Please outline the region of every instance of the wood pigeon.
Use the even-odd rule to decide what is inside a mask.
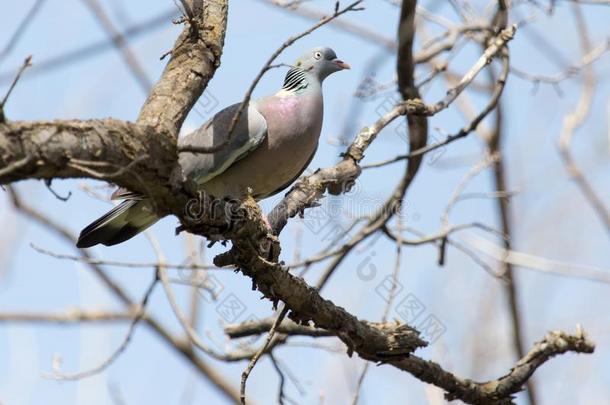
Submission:
[[[274,94],[251,102],[241,115],[231,137],[227,140],[228,130],[240,103],[232,105],[219,112],[199,129],[179,139],[178,144],[199,147],[226,145],[211,153],[198,153],[182,152],[179,157],[182,180],[191,182],[210,195],[219,198],[243,198],[249,191],[257,199],[262,199],[273,195],[288,187],[305,169],[311,161],[316,151],[323,121],[322,81],[331,74],[351,67],[338,58],[333,50],[327,47],[318,47],[304,54],[287,73],[281,90]],[[101,244],[109,246],[126,241],[147,228],[160,219],[151,200],[120,188],[113,195],[113,199],[125,199],[120,204],[82,230],[77,243],[79,249]]]

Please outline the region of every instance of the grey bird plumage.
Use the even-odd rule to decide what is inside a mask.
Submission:
[[[191,182],[212,196],[220,198],[226,197],[241,198],[250,190],[256,199],[262,199],[273,195],[287,187],[304,171],[315,154],[322,126],[323,112],[322,81],[331,74],[340,70],[349,69],[349,65],[338,59],[334,51],[326,46],[306,52],[288,72],[285,78],[283,88],[275,94],[251,102],[240,117],[231,137],[227,142],[228,128],[240,104],[235,104],[223,109],[199,129],[178,140],[179,145],[205,147],[226,145],[213,153],[180,153],[179,160],[182,180]],[[82,230],[76,246],[83,248],[101,244],[111,246],[129,239],[146,229],[160,219],[155,212],[151,201],[143,196],[119,188],[112,197],[126,200]]]

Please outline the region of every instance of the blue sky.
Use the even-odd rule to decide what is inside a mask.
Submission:
[[[37,326],[0,323],[0,404],[111,404],[111,390],[120,391],[126,404],[225,403],[213,386],[141,324],[126,352],[104,373],[76,382],[56,382],[43,377],[59,354],[65,373],[89,369],[105,359],[123,340],[128,324],[90,324],[82,326]],[[580,89],[577,79],[561,83],[562,96],[552,86],[540,85],[534,93],[532,83],[511,76],[503,98],[506,117],[505,144],[510,189],[519,192],[512,202],[514,249],[566,262],[609,269],[608,235],[561,165],[556,145],[564,115],[577,103]],[[502,286],[460,251],[449,249],[446,267],[437,266],[437,250],[432,246],[403,249],[398,303],[415,298],[424,308],[415,325],[433,316],[446,329],[440,338],[419,353],[464,377],[489,380],[505,372],[514,364],[508,338],[507,319]],[[550,362],[536,373],[542,403],[583,403],[578,391],[593,399],[608,398],[608,368],[607,285],[546,275],[520,268],[516,269],[528,346],[554,328],[573,332],[580,322],[599,345],[594,356],[565,355]],[[11,210],[6,196],[0,192],[0,310],[65,312],[72,308],[96,310],[122,308],[84,265],[50,258],[33,250],[30,243],[60,253],[74,253],[73,247]],[[110,50],[62,68],[41,74],[26,73],[11,97],[5,112],[11,120],[38,120],[111,117],[133,121],[146,96],[125,66],[118,52]],[[350,118],[354,94],[372,58],[380,62],[374,78],[383,84],[393,79],[395,59],[370,42],[328,26],[296,43],[277,59],[288,64],[312,46],[329,45],[354,69],[331,76],[325,83],[325,118],[320,147],[309,169],[333,165],[342,149],[336,139],[352,139],[357,129],[373,122],[394,94],[390,92],[358,105],[359,113]],[[185,128],[196,128],[220,108],[240,100],[266,59],[286,38],[310,26],[312,22],[254,0],[232,1],[222,63],[211,83],[198,113],[190,114]],[[349,196],[328,198],[302,220],[294,219],[282,235],[283,259],[291,263],[297,250],[302,257],[319,251],[328,236],[344,230],[349,215],[367,214],[385,199],[401,174],[401,163],[365,172]],[[299,403],[348,404],[363,362],[347,356],[337,341],[295,338],[295,345],[279,349],[276,354],[298,379],[305,394],[288,381],[287,394]],[[106,38],[104,32],[79,0],[48,0],[9,56],[0,61],[0,77],[16,70],[26,55],[32,54],[34,65],[60,53]],[[403,216],[406,224],[428,234],[440,230],[440,217],[453,190],[484,150],[482,141],[474,134],[442,151],[436,159],[428,159],[408,193]],[[362,318],[379,320],[386,303],[379,294],[394,265],[394,245],[382,237],[351,254],[322,294]],[[602,58],[595,66],[599,79],[590,117],[575,137],[574,149],[577,159],[605,202],[610,201],[608,161],[609,58]],[[536,73],[551,74],[561,69],[533,44],[536,33],[541,33],[572,63],[578,59],[578,42],[569,6],[560,1],[552,18],[536,12],[534,28],[524,27],[511,44],[511,65]],[[82,190],[84,184],[107,196],[112,189],[99,182],[72,180],[52,183],[58,194],[73,193],[67,203],[55,199],[40,182],[24,182],[16,186],[28,202],[76,232],[110,207],[107,202],[96,200]],[[218,302],[203,302],[200,327],[220,349],[231,346],[221,332],[219,304],[228,297],[238,297],[245,309],[235,321],[272,315],[271,305],[250,288],[250,281],[242,275],[223,270],[213,273],[223,287]],[[362,393],[362,403],[423,403],[439,393],[405,374],[386,366],[370,368]],[[168,23],[130,44],[152,81],[164,68],[158,57],[170,49],[181,28]],[[101,3],[121,29],[172,8],[172,0],[135,1],[106,0]],[[367,0],[365,10],[345,17],[393,38],[399,10],[383,0]],[[247,394],[261,404],[275,402],[278,379],[270,363],[264,358],[250,377]],[[117,247],[92,249],[99,258],[148,263],[155,257],[145,236],[140,236]],[[494,202],[485,198],[461,201],[451,213],[452,224],[480,221],[497,227]],[[400,133],[402,121],[388,126],[367,153],[366,164],[383,160],[408,149]],[[186,251],[184,237],[173,237],[177,219],[167,217],[151,229],[171,264],[183,261]],[[108,267],[107,271],[135,297],[141,297],[153,275],[153,270]],[[0,48],[32,5],[34,0],[7,3],[0,17]],[[588,7],[584,10],[594,45],[608,37],[609,7]],[[440,139],[465,124],[455,107],[430,119],[431,137]],[[153,295],[148,308],[176,333],[182,332],[160,287]],[[279,89],[285,72],[276,68],[265,76],[254,93],[257,98]],[[479,47],[466,46],[451,65],[455,72],[464,73],[480,54]],[[237,388],[244,363],[222,364],[209,359]],[[491,172],[485,171],[468,184],[468,192],[486,192],[492,185]],[[445,82],[439,81],[425,90],[424,100],[432,103],[444,95]],[[458,21],[445,2],[431,1],[422,3],[452,21]],[[189,289],[174,285],[184,307],[188,305]],[[340,348],[336,354],[304,346],[313,343]],[[510,16],[514,21],[529,15],[529,8],[521,6]],[[314,283],[324,265],[312,268],[305,279]],[[479,109],[486,100],[473,92],[469,100]],[[329,11],[326,1],[316,0],[306,4]],[[272,208],[281,195],[262,202],[264,210]],[[223,249],[216,247],[204,253],[207,261]],[[401,319],[396,305],[389,317]],[[0,94],[10,83],[0,80]],[[474,1],[480,11],[486,3]],[[476,234],[499,243],[488,235]]]

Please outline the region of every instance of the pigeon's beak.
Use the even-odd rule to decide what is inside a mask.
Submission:
[[[334,63],[341,69],[351,69],[351,66],[343,61],[338,59],[334,59],[333,62]]]

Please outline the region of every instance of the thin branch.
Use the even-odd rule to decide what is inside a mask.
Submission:
[[[442,148],[451,143],[465,137],[477,128],[484,118],[488,116],[490,112],[494,110],[503,92],[509,71],[508,52],[502,55],[502,70],[497,80],[492,94],[484,109],[467,124],[456,133],[448,136],[443,140],[418,149],[412,150],[407,154],[398,155],[393,158],[378,162],[361,166],[363,170],[368,169],[381,167],[405,160],[424,155],[438,149]],[[457,89],[457,86],[451,89]]]
[[[574,180],[587,200],[594,210],[605,227],[607,232],[610,234],[610,210],[605,206],[604,202],[599,196],[592,185],[587,179],[577,164],[570,149],[574,133],[583,123],[589,114],[592,100],[595,89],[596,79],[591,65],[586,65],[583,69],[583,86],[581,96],[573,112],[568,115],[564,120],[561,132],[558,141],[560,154],[568,173]],[[584,22],[578,5],[574,5],[574,12],[577,20],[578,30],[582,51],[585,56],[590,51],[590,42],[588,36],[586,23]]]
[[[469,257],[480,267],[495,278],[501,279],[502,275],[495,272],[493,268],[481,259],[477,254],[460,243],[452,239],[442,232],[436,235],[427,238],[424,234],[412,228],[405,228],[404,230],[412,233],[420,237],[423,243],[428,243],[428,238],[432,239],[430,241],[436,244],[439,249],[439,265],[443,265],[447,248],[443,244],[452,246],[464,253]],[[500,237],[507,238],[502,233],[483,224],[477,223],[469,224],[459,225],[452,230],[458,230],[472,227],[476,227],[492,233]],[[381,229],[386,236],[395,241],[396,241],[397,237],[389,228],[386,227]],[[410,243],[407,239],[401,242],[406,245]]]
[[[60,195],[53,189],[52,184],[52,179],[46,179],[45,181],[45,185],[55,198],[61,201],[65,202],[69,200],[72,195],[72,193],[70,190],[66,196],[62,196]]]
[[[179,0],[181,5],[182,5],[184,13],[187,17],[188,21],[192,23],[194,18],[195,18],[195,15],[189,3],[189,1],[185,0]]]
[[[46,0],[36,0],[28,12],[10,38],[5,46],[0,53],[0,62],[10,53],[24,33],[28,27],[32,22],[34,18]]]
[[[118,37],[112,37],[112,38],[96,41],[76,49],[64,52],[46,59],[40,60],[31,70],[25,79],[32,78],[66,66],[70,66],[85,59],[87,59],[114,48],[114,44]],[[127,28],[119,34],[126,40],[135,39],[141,36],[164,27],[176,14],[173,8],[172,8],[150,18],[127,27]],[[5,72],[0,74],[0,83],[4,83],[13,79],[13,74]]]
[[[361,373],[360,374],[356,384],[356,387],[354,391],[355,393],[352,399],[351,405],[357,405],[359,401],[361,389],[362,385],[363,385],[364,379],[368,371],[369,367],[371,363],[370,362],[366,362]]]
[[[289,308],[286,306],[284,306],[270,329],[264,344],[257,353],[253,356],[245,370],[243,372],[241,378],[241,388],[240,390],[241,404],[246,405],[246,386],[247,380],[251,372],[258,361],[260,357],[267,349],[271,341],[275,334],[277,326],[281,323],[288,312]]]
[[[386,324],[389,313],[394,301],[398,284],[398,281],[401,264],[402,246],[403,244],[401,232],[398,232],[396,239],[396,249],[394,270],[391,277],[392,284],[387,296],[387,302],[382,317],[381,322]],[[371,362],[366,362],[357,382],[355,390],[355,394],[352,401],[352,405],[357,405],[359,400],[360,394],[364,381],[366,375],[370,366]],[[397,225],[400,230],[402,227],[402,218],[399,214],[397,217],[398,224]]]
[[[407,114],[407,123],[409,134],[409,150],[425,147],[428,137],[428,121],[426,116],[433,110],[421,101],[419,91],[416,86],[414,77],[415,67],[413,48],[415,33],[415,20],[416,0],[409,0],[402,3],[397,35],[398,39],[398,48],[396,69],[398,80],[398,88],[405,106],[423,104],[422,113]],[[323,272],[316,285],[319,290],[327,283],[343,261],[356,246],[385,226],[394,215],[400,212],[404,197],[413,180],[418,172],[421,164],[421,157],[416,157],[408,161],[406,168],[399,182],[390,196],[383,205],[367,222],[362,229],[345,244],[345,249],[340,255],[336,256]],[[348,149],[348,156],[356,157],[358,163],[363,157],[363,152],[373,141],[377,134],[373,132],[368,136],[359,135]]]
[[[509,330],[513,348],[517,358],[522,358],[525,354],[526,340],[523,317],[519,305],[519,288],[513,273],[513,269],[510,264],[504,263],[502,270],[503,277],[506,281],[503,286],[506,295],[510,324]],[[502,193],[507,191],[507,173],[502,153],[503,121],[503,112],[501,102],[497,100],[494,129],[486,140],[489,153],[494,160],[490,162],[493,166],[494,184],[494,191]],[[511,245],[512,232],[511,215],[508,199],[496,199],[497,209],[502,231],[508,237],[502,241],[504,245],[508,250]],[[499,0],[494,22],[499,30],[506,26],[508,17],[507,8],[505,0]],[[526,394],[530,405],[537,405],[536,386],[532,377],[526,381]],[[495,72],[489,68],[488,73],[490,83],[495,82]],[[508,62],[508,55],[505,60],[505,69]],[[505,77],[501,80],[505,81]]]
[[[396,43],[390,38],[386,37],[364,25],[358,24],[354,22],[338,19],[332,21],[330,26],[351,34],[355,36],[371,43],[382,47],[389,52],[395,51],[396,47]],[[295,15],[309,19],[319,21],[325,17],[324,13],[316,9],[299,4],[296,6],[291,2],[279,0],[258,0],[268,5],[272,5],[280,8]]]
[[[441,217],[442,228],[446,230],[450,228],[449,217],[450,213],[454,206],[460,199],[464,191],[470,182],[480,173],[496,163],[500,160],[500,153],[497,151],[489,151],[491,153],[483,157],[480,161],[476,163],[460,181],[452,193]]]
[[[396,157],[397,160],[408,159],[428,153],[432,151],[443,147],[453,142],[466,136],[477,128],[482,121],[490,112],[494,110],[501,95],[502,95],[506,82],[509,71],[509,64],[508,53],[504,52],[502,55],[502,60],[503,68],[496,82],[496,85],[488,103],[484,109],[471,121],[458,132],[449,136],[445,139],[441,141],[416,150],[412,150],[409,154]],[[489,49],[491,48],[487,48],[486,53]],[[478,60],[481,62],[482,58]],[[459,86],[453,88],[458,88]]]
[[[8,177],[31,163],[34,160],[32,156],[26,156],[18,160],[12,162],[5,167],[0,169],[0,178],[4,177]],[[2,110],[0,110],[0,123],[4,117]]]
[[[575,76],[582,72],[586,67],[594,63],[607,53],[610,49],[610,37],[592,49],[586,54],[581,59],[578,63],[573,65],[568,68],[554,74],[550,75],[532,74],[524,70],[511,66],[510,70],[515,76],[525,80],[530,81],[535,85],[542,83],[553,85],[555,85],[567,79]]]
[[[491,257],[495,260],[514,266],[515,269],[528,269],[542,273],[574,279],[581,279],[606,284],[610,284],[610,268],[604,268],[573,263],[568,263],[510,249],[507,249],[480,237],[470,236],[469,241],[469,245],[475,249]]]
[[[273,366],[275,370],[278,375],[280,382],[279,381],[278,398],[278,405],[284,405],[286,397],[284,392],[285,390],[285,378],[284,374],[279,365],[278,362],[272,352],[270,352],[269,357]]]
[[[87,311],[77,310],[70,310],[63,313],[46,313],[26,312],[22,313],[18,312],[10,312],[0,313],[0,322],[23,323],[76,324],[95,322],[116,322],[133,321],[135,315],[134,311],[126,312]]]
[[[224,327],[224,331],[229,337],[233,339],[263,334],[269,331],[277,318],[265,318],[232,325],[227,325]],[[328,337],[333,336],[332,333],[322,329],[310,326],[298,324],[288,319],[286,319],[276,327],[276,331],[284,335],[290,335],[318,337]]]
[[[194,329],[188,319],[186,315],[180,307],[170,283],[165,264],[165,258],[158,241],[149,234],[147,234],[148,238],[157,258],[158,264],[157,268],[159,277],[172,311],[187,334],[189,341],[196,347],[212,357],[216,359],[221,360],[225,358],[222,354],[217,352],[207,345]]]
[[[425,235],[417,239],[407,239],[401,236],[399,239],[398,233],[393,232],[388,226],[384,226],[381,230],[391,239],[397,242],[400,240],[401,245],[416,246],[435,242],[439,242],[456,232],[468,229],[477,228],[501,238],[508,238],[502,232],[484,224],[477,222],[472,222],[472,223],[450,226],[435,234]],[[400,226],[397,230],[401,230]]]
[[[490,44],[483,54],[457,85],[448,91],[445,97],[430,108],[430,116],[448,107],[459,95],[474,79],[479,72],[486,66],[491,63],[493,57],[501,51],[514,36],[517,29],[517,25],[513,25],[501,31],[490,43]]]
[[[32,57],[30,54],[24,61],[18,72],[15,76],[8,90],[4,97],[0,103],[0,123],[3,123],[5,121],[4,108],[9,97],[20,78],[22,74],[27,68],[31,66],[31,61]]]
[[[108,38],[112,41],[114,45],[120,52],[123,59],[144,93],[147,94],[152,86],[152,84],[146,73],[134,53],[130,48],[127,40],[115,26],[110,18],[104,10],[98,0],[82,0],[87,6],[107,34]]]
[[[40,247],[34,244],[29,244],[33,249],[39,253],[59,259],[67,260],[96,265],[111,266],[130,268],[155,268],[158,264],[157,262],[143,263],[116,261],[86,257],[75,255],[61,254]],[[231,268],[221,268],[211,265],[187,264],[165,264],[166,269],[191,270],[231,270]]]
[[[146,291],[138,307],[136,314],[131,323],[126,336],[119,347],[106,359],[97,366],[88,370],[74,373],[64,373],[59,370],[55,370],[51,373],[45,373],[45,377],[57,380],[77,380],[90,377],[98,374],[103,371],[116,361],[127,348],[131,341],[138,323],[142,320],[146,312],[146,307],[150,297],[155,287],[159,280],[156,274]]]

